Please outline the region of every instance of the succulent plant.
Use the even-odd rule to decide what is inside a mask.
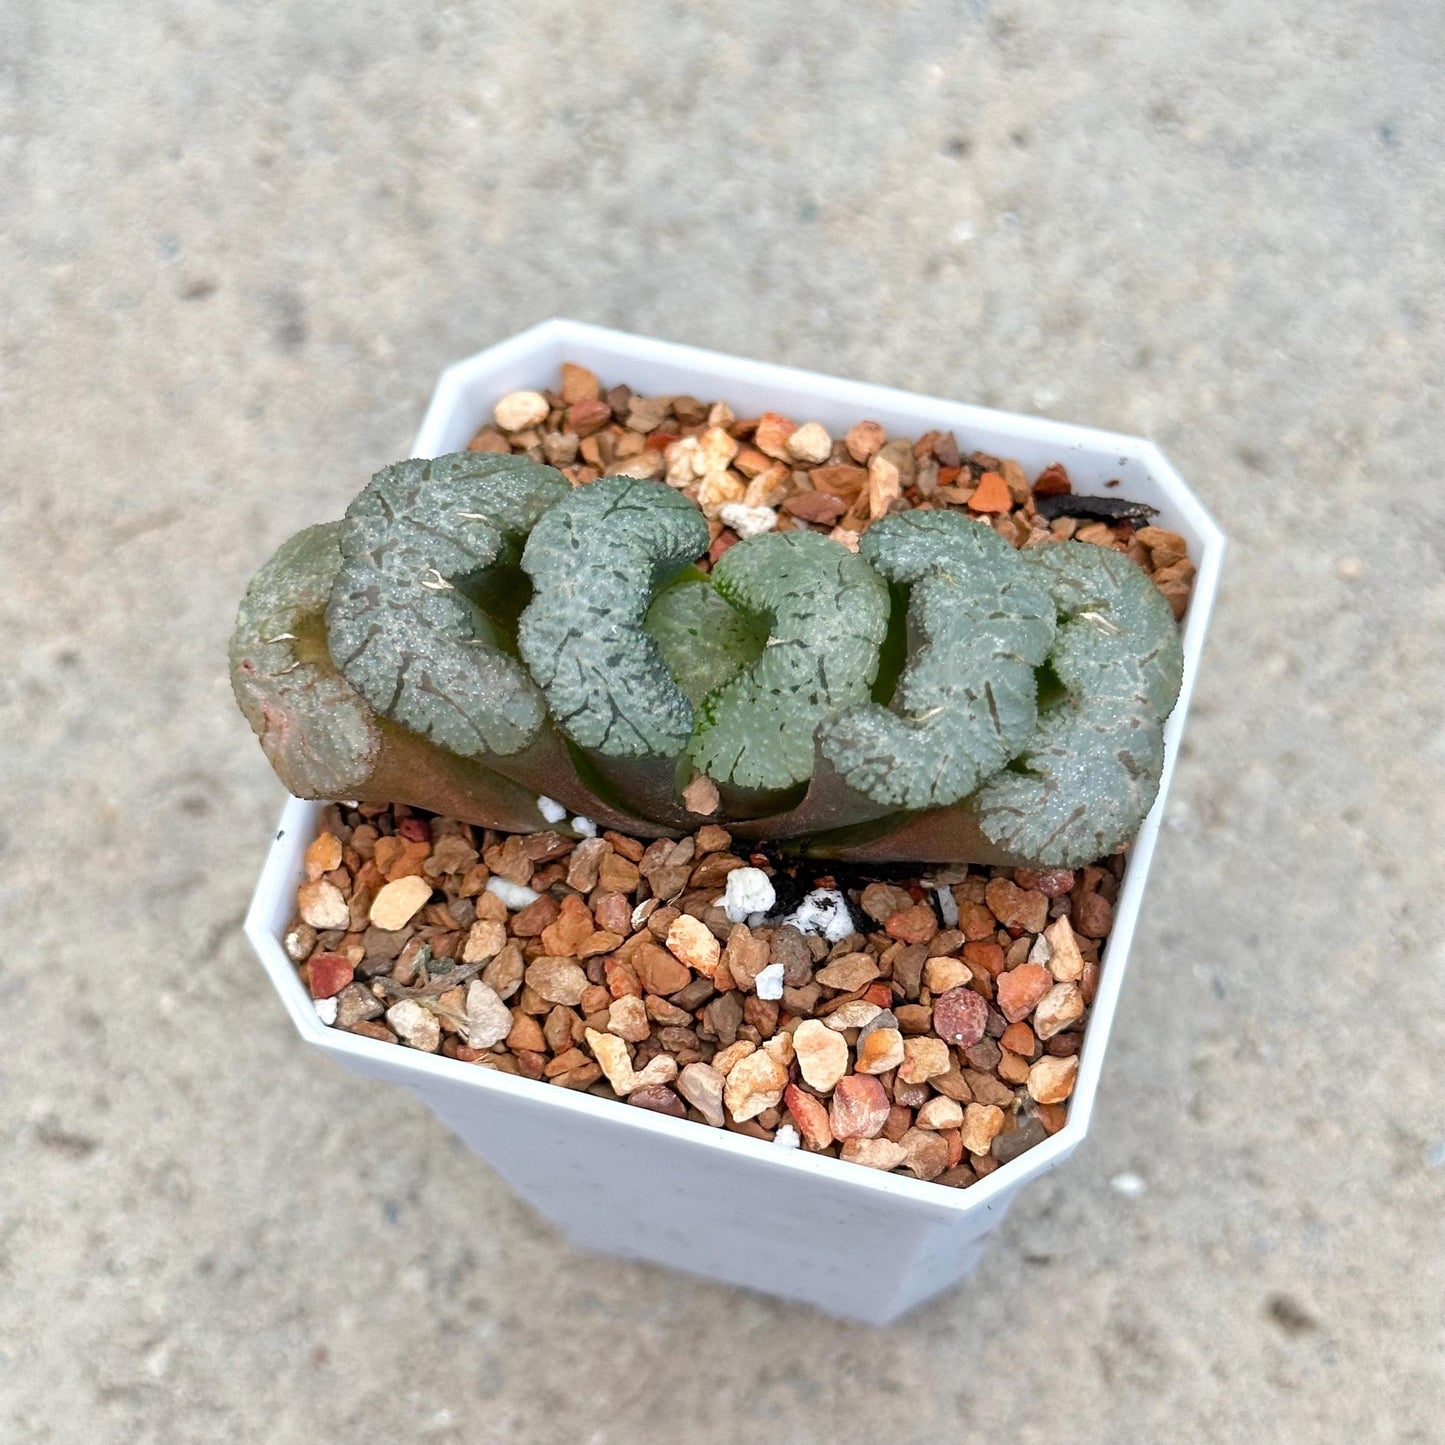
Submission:
[[[1130,840],[1156,795],[1163,758],[1163,725],[1179,693],[1183,654],[1169,603],[1127,555],[1071,541],[1017,551],[988,526],[952,512],[917,509],[883,517],[864,533],[857,553],[814,531],[767,532],[732,545],[708,572],[696,564],[710,543],[705,517],[688,498],[663,483],[616,476],[574,488],[555,470],[513,455],[464,453],[382,469],[338,522],[308,529],[285,543],[254,579],[240,610],[230,656],[236,697],[279,776],[297,795],[413,803],[502,829],[533,830],[572,814],[648,837],[679,833],[713,817],[741,838],[856,860],[1024,862],[1069,867],[1107,854]],[[717,806],[695,814],[700,776],[716,785]]]

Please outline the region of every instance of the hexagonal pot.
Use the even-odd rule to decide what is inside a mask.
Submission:
[[[301,1035],[358,1074],[406,1085],[577,1246],[662,1264],[874,1323],[887,1322],[970,1273],[1020,1187],[1070,1156],[1088,1130],[1109,1035],[1226,547],[1223,535],[1160,450],[1146,441],[727,356],[555,319],[463,360],[443,372],[412,451],[419,457],[463,449],[507,391],[552,386],[564,359],[642,392],[727,399],[739,416],[773,410],[821,422],[836,433],[867,417],[904,436],[951,429],[965,448],[1016,458],[1031,475],[1060,460],[1084,491],[1118,476],[1122,495],[1156,505],[1161,523],[1186,537],[1199,570],[1184,628],[1184,686],[1166,731],[1167,752],[1159,798],[1129,853],[1066,1124],[1059,1132],[964,1190],[875,1170],[326,1027],[282,946],[320,804],[292,799],[285,808],[244,927]]]

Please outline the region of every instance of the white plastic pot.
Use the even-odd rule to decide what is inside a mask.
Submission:
[[[286,806],[244,927],[301,1035],[356,1073],[407,1085],[542,1214],[580,1247],[651,1261],[870,1322],[887,1322],[969,1274],[1021,1186],[1071,1155],[1088,1130],[1104,1057],[1226,546],[1223,535],[1162,453],[1146,441],[770,365],[554,319],[449,367],[441,377],[412,451],[422,457],[463,449],[507,391],[554,386],[563,359],[645,394],[685,394],[728,401],[739,416],[774,410],[840,431],[867,417],[906,437],[952,429],[962,448],[1016,458],[1031,476],[1053,461],[1065,463],[1079,490],[1090,491],[1117,476],[1120,495],[1157,506],[1160,524],[1185,536],[1199,569],[1185,628],[1183,693],[1167,727],[1167,755],[1159,798],[1131,851],[1087,1029],[1067,1123],[1059,1132],[967,1189],[958,1190],[870,1169],[323,1026],[282,942],[320,805],[293,799]]]

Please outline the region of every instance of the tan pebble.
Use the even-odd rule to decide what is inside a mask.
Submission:
[[[692,980],[692,974],[668,950],[655,943],[645,942],[636,948],[631,960],[648,993],[663,997],[681,990]]]
[[[586,1042],[615,1092],[624,1097],[637,1086],[637,1077],[633,1068],[630,1052],[624,1040],[610,1033],[602,1033],[589,1028],[585,1032]]]
[[[819,422],[809,422],[795,430],[787,440],[786,449],[791,457],[801,462],[813,464],[826,462],[832,451],[832,440],[827,431]]]
[[[715,517],[724,505],[742,501],[746,492],[746,483],[734,472],[728,471],[710,471],[705,474],[698,489],[696,500],[700,508],[710,517]]]
[[[629,1042],[637,1043],[648,1037],[650,1025],[643,999],[635,995],[628,994],[611,1001],[608,1010],[609,1016],[608,1031]]]
[[[917,1112],[916,1121],[919,1127],[928,1129],[941,1130],[960,1128],[964,1118],[964,1107],[955,1100],[941,1096],[936,1096],[925,1103]]]
[[[736,1122],[743,1122],[778,1104],[788,1081],[788,1072],[768,1051],[760,1050],[740,1059],[727,1074],[724,1095],[727,1111]]]
[[[515,1053],[524,1051],[541,1052],[546,1048],[546,1040],[541,1028],[536,1019],[516,1009],[512,1011],[513,1027],[506,1040],[507,1047]]]
[[[665,479],[668,484],[679,489],[689,488],[703,473],[700,445],[697,436],[686,436],[668,445],[664,453],[666,468]]]
[[[715,473],[724,471],[736,456],[739,450],[738,443],[723,426],[711,426],[699,437],[699,456],[704,472]]]
[[[861,538],[861,534],[854,530],[840,526],[837,526],[828,534],[829,538],[853,553],[858,553]]]
[[[815,981],[829,988],[850,992],[860,989],[879,976],[878,961],[872,954],[858,952],[842,955],[814,974]]]
[[[934,1077],[948,1072],[951,1062],[949,1048],[943,1040],[926,1036],[914,1036],[903,1040],[903,1059],[899,1068],[899,1079],[906,1084],[921,1084]]]
[[[430,899],[433,891],[431,883],[420,876],[406,876],[386,884],[380,889],[372,903],[369,913],[370,922],[378,928],[393,931],[403,928]]]
[[[867,487],[869,518],[875,521],[887,514],[891,503],[901,497],[901,476],[898,467],[884,456],[876,455],[869,464]]]
[[[905,1045],[901,1032],[895,1028],[884,1027],[875,1029],[859,1040],[857,1048],[857,1068],[860,1073],[878,1075],[899,1067],[905,1060]]]
[[[1059,1104],[1069,1098],[1073,1091],[1078,1069],[1078,1056],[1059,1058],[1045,1056],[1036,1062],[1030,1069],[1027,1079],[1027,1090],[1032,1098],[1042,1104]]]
[[[564,362],[561,368],[561,393],[564,403],[568,405],[581,401],[596,400],[600,397],[600,386],[597,376],[591,370],[576,364]]]
[[[489,1049],[503,1042],[512,1029],[513,1019],[510,1011],[495,990],[481,980],[473,980],[468,987],[466,995],[467,1042],[474,1048]]]
[[[845,437],[845,447],[858,464],[866,464],[882,446],[887,438],[881,425],[874,421],[863,421],[851,428]]]
[[[908,1151],[901,1145],[883,1138],[850,1137],[844,1141],[840,1153],[845,1161],[884,1171],[894,1169],[908,1158]]]
[[[720,944],[710,929],[698,919],[683,913],[673,921],[666,934],[666,947],[673,955],[690,968],[710,979],[716,972],[720,956]]]
[[[313,880],[301,884],[297,892],[298,910],[303,921],[319,931],[325,931],[348,927],[350,914],[347,901],[335,885],[324,880]]]
[[[828,1028],[840,1032],[850,1028],[860,1028],[866,1026],[883,1011],[879,1006],[865,999],[855,999],[843,1004],[826,1016],[823,1021]]]
[[[960,959],[951,957],[934,957],[925,961],[923,972],[923,982],[935,997],[971,981],[972,973]]]
[[[576,957],[595,930],[593,915],[581,898],[575,895],[568,895],[562,901],[556,917],[542,931],[540,937],[541,946],[546,953],[557,956]]]
[[[897,1143],[906,1153],[901,1165],[917,1178],[924,1180],[934,1179],[949,1166],[949,1150],[947,1142],[936,1132],[915,1127],[906,1131]]]
[[[689,812],[698,816],[710,816],[716,812],[720,804],[720,796],[716,782],[704,774],[699,774],[682,790],[682,801]]]
[[[1082,1018],[1085,1010],[1082,992],[1077,983],[1057,983],[1040,1001],[1033,1015],[1033,1029],[1039,1039],[1046,1040],[1068,1029]]]
[[[308,879],[317,879],[341,865],[343,853],[340,840],[331,832],[321,832],[307,848],[305,854],[305,872]]]
[[[725,1076],[730,1073],[734,1066],[757,1049],[757,1045],[753,1041],[742,1039],[718,1051],[711,1062],[714,1069]]]
[[[1047,961],[1050,972],[1055,979],[1061,982],[1076,982],[1083,976],[1084,962],[1073,928],[1067,915],[1061,915],[1047,928],[1042,936],[1047,942],[1051,951]]]
[[[662,1053],[653,1057],[635,1076],[634,1089],[649,1088],[670,1083],[677,1078],[678,1070],[676,1061],[670,1054]]]
[[[528,964],[525,971],[525,981],[540,997],[550,1003],[575,1007],[590,984],[583,969],[571,959],[542,955]]]
[[[506,930],[500,922],[479,919],[471,927],[464,945],[462,957],[464,963],[486,962],[497,956],[506,945]]]
[[[288,956],[294,963],[304,963],[315,948],[317,940],[317,930],[311,925],[303,922],[288,928],[283,938],[283,945]]]
[[[695,1062],[684,1067],[678,1075],[677,1086],[681,1095],[702,1114],[707,1123],[715,1127],[721,1127],[725,1122],[722,1102],[725,1084],[725,1077],[707,1063]]]
[[[517,432],[541,424],[546,418],[550,409],[546,398],[540,392],[523,390],[507,394],[496,403],[493,414],[496,425],[504,431]]]
[[[440,1045],[441,1031],[437,1016],[414,1000],[406,998],[387,1010],[386,1019],[397,1035],[407,1046],[426,1052],[436,1052]]]
[[[993,1140],[1002,1130],[1005,1120],[1003,1110],[997,1106],[971,1103],[965,1108],[962,1129],[964,1147],[971,1153],[981,1155],[989,1153]]]
[[[754,444],[758,450],[773,458],[786,461],[789,457],[787,446],[788,439],[799,429],[792,420],[777,413],[766,412],[759,420],[754,436]]]
[[[799,1024],[793,1035],[793,1041],[802,1078],[812,1087],[824,1093],[829,1092],[847,1072],[849,1061],[848,1045],[842,1034],[829,1028],[820,1020],[808,1019]]]
[[[794,1042],[791,1034],[787,1032],[780,1032],[767,1040],[762,1048],[784,1069],[789,1068],[795,1060],[796,1054]]]
[[[1026,1083],[1030,1068],[1029,1060],[1018,1054],[1003,1048],[998,1062],[994,1067],[999,1078],[1008,1084],[1017,1085]]]

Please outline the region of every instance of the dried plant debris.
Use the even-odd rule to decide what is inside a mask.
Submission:
[[[1133,521],[1146,521],[1158,515],[1158,509],[1144,503],[1129,501],[1122,498],[1067,493],[1037,496],[1035,504],[1038,514],[1051,521],[1064,516],[1110,522]]]
[[[889,880],[751,850],[713,823],[681,839],[646,841],[615,832],[573,840],[550,830],[508,835],[402,807],[330,805],[323,810],[284,943],[325,1022],[356,1034],[652,1110],[951,1187],[966,1187],[1063,1126],[1123,867],[1122,854],[1081,870],[955,869],[947,883],[902,874]]]

